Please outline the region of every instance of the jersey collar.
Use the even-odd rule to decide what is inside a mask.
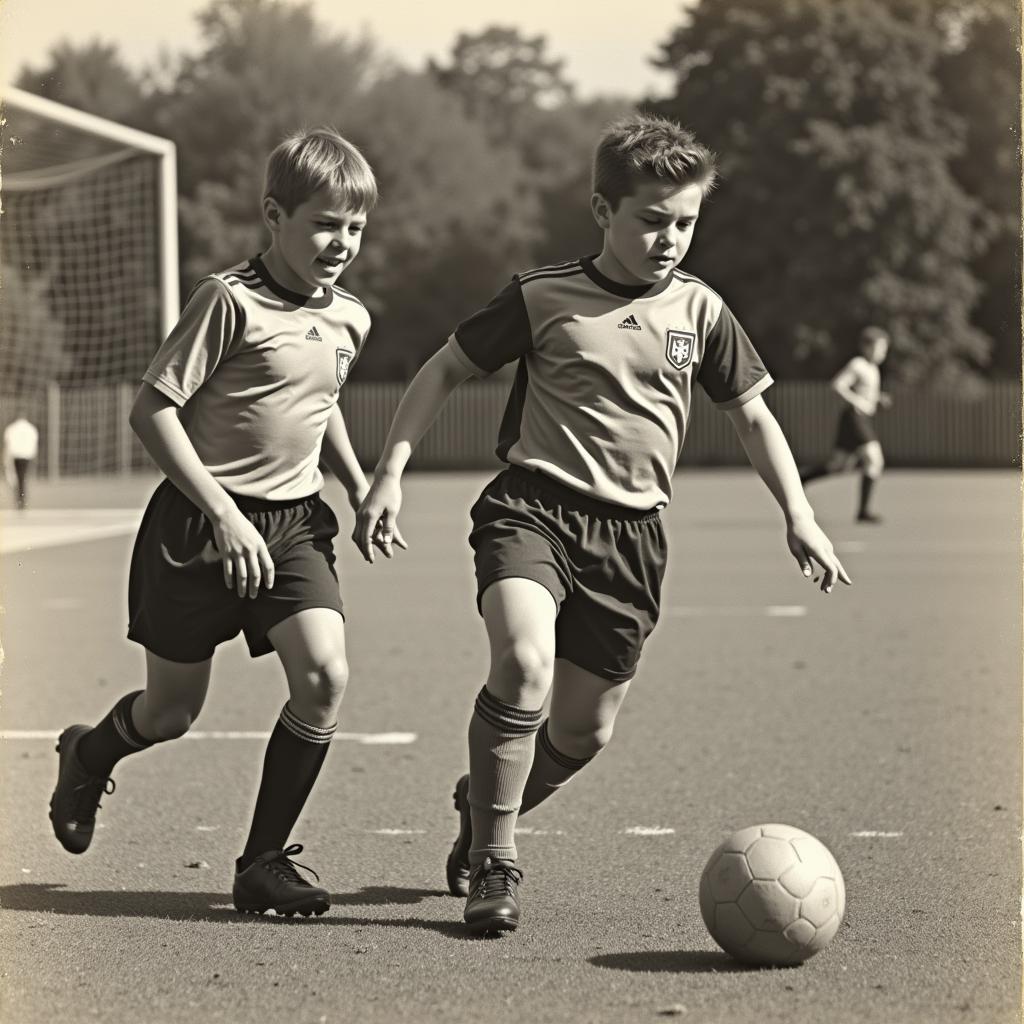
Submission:
[[[310,296],[290,290],[279,283],[272,277],[260,254],[250,260],[250,266],[258,275],[266,287],[274,294],[288,303],[299,307],[321,309],[330,306],[333,300],[333,288],[325,288],[320,296]]]
[[[580,259],[581,267],[587,277],[602,289],[622,298],[636,299],[663,290],[664,282],[656,282],[644,285],[630,285],[613,281],[601,273],[594,265],[595,256],[587,256]],[[666,281],[671,280],[671,276]]]

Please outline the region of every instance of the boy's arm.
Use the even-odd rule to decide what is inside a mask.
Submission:
[[[834,553],[831,542],[816,523],[813,511],[804,493],[793,457],[782,430],[760,395],[727,412],[750,461],[775,498],[785,516],[789,549],[797,560],[805,577],[812,576],[812,559],[824,569],[820,589],[830,594],[836,579],[850,585],[850,578]]]
[[[237,590],[239,595],[255,598],[261,583],[272,589],[274,578],[274,565],[263,538],[241,512],[230,496],[203,465],[179,419],[179,409],[173,401],[151,385],[144,383],[135,400],[129,419],[130,424],[155,462],[173,484],[207,516],[212,526],[218,555],[223,567],[225,587]]]
[[[324,435],[321,453],[322,461],[343,486],[353,510],[356,510],[368,491],[368,484],[354,452],[340,406],[335,405],[330,414]]]
[[[356,512],[369,490],[368,483],[354,451],[340,407],[336,405],[330,415],[324,437],[321,455],[322,460],[343,486],[351,506]],[[393,536],[394,543],[403,548],[407,548],[407,544],[396,529]],[[391,555],[390,548],[385,550],[382,545],[378,544],[387,556]]]
[[[854,360],[850,360],[831,381],[831,389],[844,401],[865,415],[872,415],[874,411],[869,402],[854,392],[853,386],[856,382],[857,377]]]
[[[353,539],[367,561],[373,563],[373,546],[379,536],[380,548],[390,557],[390,545],[397,536],[397,518],[401,503],[401,476],[414,449],[456,387],[470,375],[470,371],[457,359],[449,345],[445,345],[425,363],[408,387],[397,409],[382,452],[375,470],[373,482],[357,513]]]

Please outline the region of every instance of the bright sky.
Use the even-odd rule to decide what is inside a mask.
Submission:
[[[670,76],[651,67],[649,62],[678,21],[686,0],[634,0],[606,7],[591,0],[517,0],[516,4],[485,0],[311,0],[316,19],[340,34],[358,35],[365,29],[384,51],[409,68],[420,69],[428,57],[445,58],[459,31],[477,31],[492,24],[511,25],[528,34],[546,36],[548,56],[564,58],[567,77],[575,83],[582,99],[598,94],[661,95],[671,86]],[[137,67],[153,60],[163,48],[172,52],[197,48],[199,39],[195,16],[210,0],[169,0],[163,3],[138,3],[127,0],[0,0],[0,80],[11,81],[24,64],[42,65],[51,46],[67,38],[80,43],[96,39],[116,43],[127,62]]]

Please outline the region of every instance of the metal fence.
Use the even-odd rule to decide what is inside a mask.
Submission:
[[[981,396],[968,398],[917,392],[897,395],[892,409],[880,412],[876,422],[889,466],[911,467],[1009,467],[1021,465],[1021,388],[1014,380],[993,383]],[[153,467],[126,420],[135,388],[121,384],[92,387],[51,388],[31,395],[0,395],[0,427],[22,413],[40,429],[39,473],[49,477],[131,472]],[[498,465],[493,453],[499,421],[508,395],[509,382],[468,382],[455,392],[415,453],[411,465],[418,469],[485,469]],[[798,459],[810,461],[830,450],[841,404],[825,382],[779,382],[765,393],[766,401],[778,417]],[[405,385],[390,383],[352,383],[343,388],[341,404],[358,458],[368,468],[375,462]],[[693,467],[742,465],[746,459],[728,421],[697,388],[682,463]]]

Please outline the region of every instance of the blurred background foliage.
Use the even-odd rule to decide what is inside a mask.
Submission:
[[[363,149],[378,173],[382,196],[361,255],[343,283],[362,297],[374,315],[373,339],[353,376],[362,379],[407,379],[444,341],[454,325],[485,302],[516,271],[597,251],[601,239],[589,213],[591,151],[603,124],[629,109],[657,110],[689,126],[721,156],[722,181],[703,212],[687,267],[723,293],[778,377],[824,378],[848,357],[860,325],[884,323],[896,338],[889,372],[908,386],[976,391],[988,378],[1020,375],[1021,210],[1019,9],[1012,0],[704,0],[684,5],[656,63],[676,80],[670,97],[613,96],[582,101],[544,40],[501,25],[457,36],[447,57],[416,71],[394,65],[367,36],[340,36],[319,25],[309,4],[271,0],[213,0],[200,16],[202,40],[198,53],[168,53],[158,64],[137,73],[105,42],[60,43],[42,67],[23,67],[16,84],[45,97],[170,138],[178,145],[182,293],[201,275],[241,260],[265,244],[258,214],[264,156],[285,134],[301,126],[334,125]]]

